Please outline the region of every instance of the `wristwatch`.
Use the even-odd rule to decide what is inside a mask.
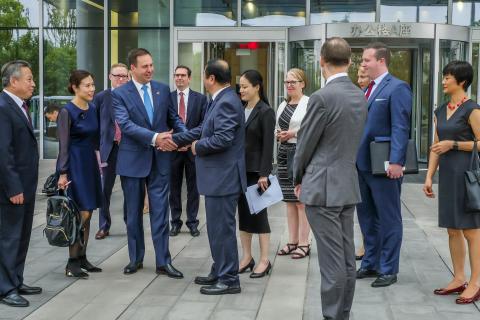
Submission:
[[[455,141],[454,140],[452,149],[454,150],[458,150],[458,143],[459,142]]]

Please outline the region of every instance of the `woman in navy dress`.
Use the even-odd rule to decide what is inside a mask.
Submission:
[[[58,119],[59,153],[57,161],[57,171],[59,175],[58,188],[67,190],[67,194],[74,200],[78,207],[81,215],[84,231],[84,246],[78,242],[69,247],[70,257],[67,264],[65,272],[67,276],[72,277],[86,278],[89,274],[82,270],[89,272],[102,272],[100,268],[94,266],[86,259],[86,252],[89,234],[92,211],[100,207],[101,201],[101,182],[99,166],[96,155],[99,145],[99,127],[97,115],[94,105],[90,103],[94,97],[95,87],[93,77],[88,71],[80,70],[75,70],[70,75],[68,91],[76,96],[66,105],[61,109]]]

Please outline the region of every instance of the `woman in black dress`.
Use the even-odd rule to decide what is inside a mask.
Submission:
[[[240,95],[245,104],[245,119],[246,123],[245,150],[247,183],[249,186],[257,184],[260,189],[264,191],[268,188],[268,177],[271,173],[274,141],[275,113],[269,105],[264,93],[262,76],[257,70],[248,70],[243,73],[240,79]],[[261,253],[260,261],[253,273],[249,274],[251,278],[261,278],[270,272],[271,264],[268,258],[270,235],[270,229],[266,209],[256,214],[251,214],[245,195],[241,194],[238,205],[240,238],[241,239],[243,255],[239,265],[239,273],[244,273],[248,268],[252,272],[255,265],[251,250],[252,233],[259,234],[260,249]]]
[[[427,197],[433,198],[432,179],[439,166],[438,202],[439,214],[439,226],[448,230],[450,252],[454,269],[454,279],[443,288],[433,291],[438,295],[444,295],[459,293],[460,297],[456,300],[456,304],[468,304],[480,299],[480,212],[473,213],[465,211],[465,196],[466,192],[464,179],[465,171],[470,170],[470,160],[474,139],[480,139],[480,107],[474,102],[467,98],[467,90],[473,80],[473,68],[468,62],[460,61],[452,61],[443,70],[443,92],[449,96],[450,100],[435,111],[436,130],[434,143],[431,148],[428,171],[423,189]],[[464,268],[466,251],[465,244],[465,239],[467,240],[470,260],[471,276],[467,284]]]
[[[87,259],[86,255],[92,211],[100,207],[101,199],[101,183],[99,166],[96,155],[99,145],[99,127],[97,113],[95,107],[91,102],[95,91],[93,76],[87,71],[81,70],[75,70],[70,75],[68,91],[75,95],[71,102],[64,106],[59,113],[58,120],[59,152],[57,163],[57,171],[59,175],[58,185],[59,189],[66,189],[67,194],[74,200],[79,209],[82,221],[84,233],[83,246],[78,242],[69,247],[69,259],[64,273],[69,277],[87,278],[89,274],[81,270],[89,272],[102,272],[100,268],[93,266]]]

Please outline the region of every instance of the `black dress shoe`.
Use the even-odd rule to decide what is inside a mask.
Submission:
[[[169,235],[172,236],[177,236],[179,234],[181,227],[182,226],[175,225],[174,224],[171,228]]]
[[[243,267],[238,270],[238,274],[242,274],[246,272],[249,268],[251,273],[252,272],[255,265],[255,260],[254,262],[253,256],[250,261],[247,265]]]
[[[261,278],[265,276],[270,273],[272,266],[270,262],[271,261],[269,261],[267,266],[265,270],[259,273],[253,272],[250,274],[250,278],[254,278],[253,279],[257,278]]]
[[[386,287],[391,285],[397,282],[397,275],[395,274],[388,275],[384,274],[382,274],[378,276],[378,278],[370,285],[375,288],[380,287]]]
[[[143,263],[139,262],[141,263],[129,263],[124,269],[124,274],[128,274],[127,275],[136,273],[138,270],[143,268]]]
[[[172,264],[169,263],[164,266],[158,267],[156,269],[156,273],[162,275],[166,275],[171,278],[180,279],[184,277],[182,273],[183,272],[181,272],[173,267]]]
[[[80,262],[80,267],[88,272],[96,273],[101,272],[102,272],[102,269],[91,264],[87,259],[86,255],[82,255],[84,256],[79,256],[78,258]]]
[[[218,278],[213,276],[214,275],[209,274],[209,275],[205,277],[199,276],[195,277],[195,281],[194,279],[195,284],[202,285],[212,285],[218,282]]]
[[[357,270],[356,277],[357,279],[370,278],[378,277],[379,275],[377,271],[375,270],[365,269],[361,268]]]
[[[32,295],[39,294],[42,292],[42,288],[38,287],[31,287],[24,284],[23,284],[18,287],[18,293],[22,295]]]
[[[200,288],[200,293],[207,295],[214,295],[233,294],[237,294],[241,292],[241,290],[240,285],[227,285],[221,282],[218,282],[214,284],[209,286],[205,286]]]
[[[16,307],[28,307],[30,302],[21,296],[16,292],[12,292],[3,298],[0,302],[9,306]]]
[[[200,232],[197,227],[194,227],[190,228],[190,233],[192,237],[196,237],[200,235]]]

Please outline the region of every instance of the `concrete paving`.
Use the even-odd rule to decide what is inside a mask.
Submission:
[[[273,269],[270,276],[262,279],[250,279],[247,274],[241,275],[242,294],[219,296],[204,296],[199,293],[199,287],[193,283],[194,276],[208,273],[211,261],[206,232],[203,200],[200,205],[200,236],[194,239],[185,231],[170,240],[170,248],[174,265],[184,273],[185,279],[175,280],[155,274],[153,250],[148,227],[149,215],[145,215],[147,253],[144,262],[145,268],[134,275],[126,276],[121,272],[128,261],[125,230],[122,214],[123,196],[118,183],[115,188],[112,200],[113,223],[110,237],[100,241],[93,239],[99,217],[94,213],[91,238],[88,251],[89,259],[103,268],[103,273],[91,274],[88,280],[75,280],[65,277],[64,270],[68,254],[67,249],[49,246],[42,233],[45,219],[46,197],[38,195],[31,243],[25,273],[25,284],[43,286],[44,292],[40,295],[27,297],[32,305],[27,308],[11,308],[0,304],[0,319],[196,319],[321,319],[320,276],[318,267],[316,246],[313,241],[311,256],[307,259],[297,260],[275,255],[276,250],[287,241],[285,211],[283,203],[269,209],[269,217],[272,230],[270,253]],[[480,305],[456,306],[454,296],[440,297],[432,295],[432,290],[447,283],[452,276],[446,231],[437,227],[437,201],[425,198],[421,191],[421,177],[409,178],[403,188],[404,241],[402,248],[399,282],[389,288],[373,289],[368,279],[357,281],[351,320],[376,319],[380,320],[449,319],[477,319],[480,315]],[[40,169],[40,186],[54,167],[54,161],[42,161]],[[254,237],[254,257],[258,259],[258,241]],[[359,240],[358,224],[356,225],[357,245]]]

